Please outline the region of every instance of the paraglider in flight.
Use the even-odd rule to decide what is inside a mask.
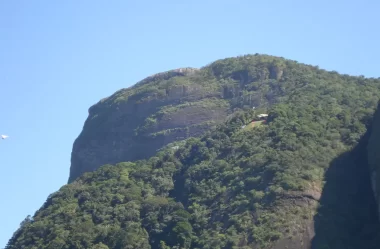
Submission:
[[[8,138],[10,136],[5,135],[1,135],[1,138],[4,139]]]

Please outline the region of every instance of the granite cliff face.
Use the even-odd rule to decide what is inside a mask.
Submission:
[[[69,182],[85,172],[93,171],[103,164],[124,161],[132,161],[149,157],[155,154],[157,150],[172,142],[201,134],[211,126],[225,119],[229,111],[228,102],[223,99],[218,89],[209,89],[203,84],[195,82],[195,76],[186,77],[186,73],[179,74],[180,69],[168,73],[164,73],[149,77],[131,88],[122,90],[92,106],[89,111],[89,116],[84,126],[83,131],[74,143],[72,155],[72,163]],[[190,73],[195,73],[194,68]]]
[[[271,89],[264,83],[279,84],[273,82],[281,80],[284,73],[282,68],[283,60],[277,57],[255,56],[248,56],[240,58],[245,63],[239,66],[239,70],[232,70],[230,61],[221,60],[201,69],[189,68],[181,68],[149,76],[130,88],[119,90],[111,96],[100,101],[89,109],[89,115],[84,125],[83,130],[74,143],[72,152],[69,183],[85,172],[90,172],[107,163],[116,163],[122,161],[132,161],[147,158],[155,154],[157,150],[170,143],[192,137],[200,136],[206,131],[225,120],[237,108],[267,107],[274,103],[276,96],[281,95],[282,88],[278,85]],[[250,63],[254,61],[254,68]]]

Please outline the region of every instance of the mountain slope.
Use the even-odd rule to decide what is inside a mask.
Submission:
[[[232,113],[225,123],[220,120],[216,128],[205,130],[201,136],[190,138],[176,149],[171,146],[165,148],[149,159],[130,162],[117,162],[86,173],[51,195],[33,217],[26,219],[10,240],[7,248],[111,248],[195,248],[274,248],[278,249],[293,248],[299,249],[308,248],[375,248],[379,232],[375,202],[371,190],[368,169],[366,146],[373,114],[380,96],[380,80],[341,75],[276,57],[256,55],[225,59],[215,62],[197,72],[204,74],[205,87],[220,86],[220,92],[237,92],[234,96],[216,98],[212,101],[224,101]],[[268,110],[269,116],[266,123],[251,129],[240,128],[256,117],[260,110],[234,110],[235,106],[243,108],[256,95],[263,95],[265,100],[255,105]],[[111,107],[102,113],[104,119],[111,124],[114,101],[111,97],[98,105]],[[81,136],[92,136],[90,131],[83,130]],[[145,82],[126,91],[150,84]],[[215,86],[210,83],[205,79],[214,79]],[[114,132],[103,126],[104,132]]]

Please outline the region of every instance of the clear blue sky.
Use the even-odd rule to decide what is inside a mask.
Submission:
[[[330,0],[310,1],[298,0],[286,1],[280,0],[264,1],[242,0],[147,1],[121,0],[117,1],[83,0],[50,1],[32,0],[2,0],[0,4],[0,134],[8,134],[10,138],[0,142],[0,149],[2,178],[0,182],[1,199],[0,212],[0,247],[5,245],[22,220],[29,214],[33,215],[51,193],[58,190],[68,179],[72,144],[80,132],[87,115],[88,108],[102,98],[110,95],[119,89],[130,86],[150,74],[185,66],[200,67],[217,59],[251,53],[263,53],[280,56],[343,73],[373,77],[380,77],[380,41],[378,13],[380,6],[379,0],[357,1]]]

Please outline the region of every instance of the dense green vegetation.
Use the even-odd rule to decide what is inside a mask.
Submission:
[[[189,138],[175,150],[170,145],[149,159],[103,166],[95,172],[87,173],[50,196],[33,217],[28,217],[14,234],[6,248],[61,249],[82,249],[157,248],[163,249],[186,248],[230,249],[235,248],[267,248],[273,245],[282,245],[286,239],[298,241],[306,229],[315,226],[316,238],[313,242],[314,248],[348,249],[353,248],[375,248],[378,230],[368,176],[365,143],[362,138],[370,126],[380,93],[380,80],[344,75],[276,57],[257,55],[251,55],[217,61],[203,68],[193,76],[168,79],[185,81],[191,78],[189,85],[198,84],[212,91],[220,88],[224,99],[229,101],[233,114],[224,122],[200,137]],[[268,121],[257,129],[241,129],[264,109],[269,113]],[[142,84],[126,91],[159,91],[160,85]],[[111,105],[131,95],[121,92],[113,99],[104,100]],[[181,109],[187,103],[177,106],[165,107],[159,114]],[[156,115],[145,117],[152,122],[164,116]],[[203,108],[211,106],[205,100]],[[252,110],[252,105],[258,106],[256,110]]]
[[[85,172],[90,171],[110,162],[131,161],[148,158],[154,155],[157,150],[167,143],[190,137],[199,136],[219,123],[224,121],[226,116],[233,114],[238,109],[245,110],[254,107],[266,112],[275,104],[302,100],[297,98],[305,98],[317,105],[322,102],[328,101],[331,105],[323,104],[331,108],[340,107],[334,111],[336,115],[341,112],[341,107],[349,108],[349,114],[362,115],[367,115],[372,112],[378,98],[378,79],[366,79],[362,77],[353,77],[323,70],[316,67],[303,64],[277,57],[262,55],[249,55],[219,60],[188,75],[181,76],[175,75],[164,77],[151,77],[129,88],[118,91],[110,97],[104,99],[90,108],[89,115],[82,132],[74,144],[71,170],[69,183]],[[111,151],[103,150],[102,157],[97,153],[98,149],[94,144],[101,144],[105,147],[113,148],[115,141],[122,153],[116,158]],[[90,160],[91,164],[75,155],[89,152],[98,154],[99,160]],[[356,101],[361,102],[356,107]],[[357,114],[357,109],[363,112]]]

